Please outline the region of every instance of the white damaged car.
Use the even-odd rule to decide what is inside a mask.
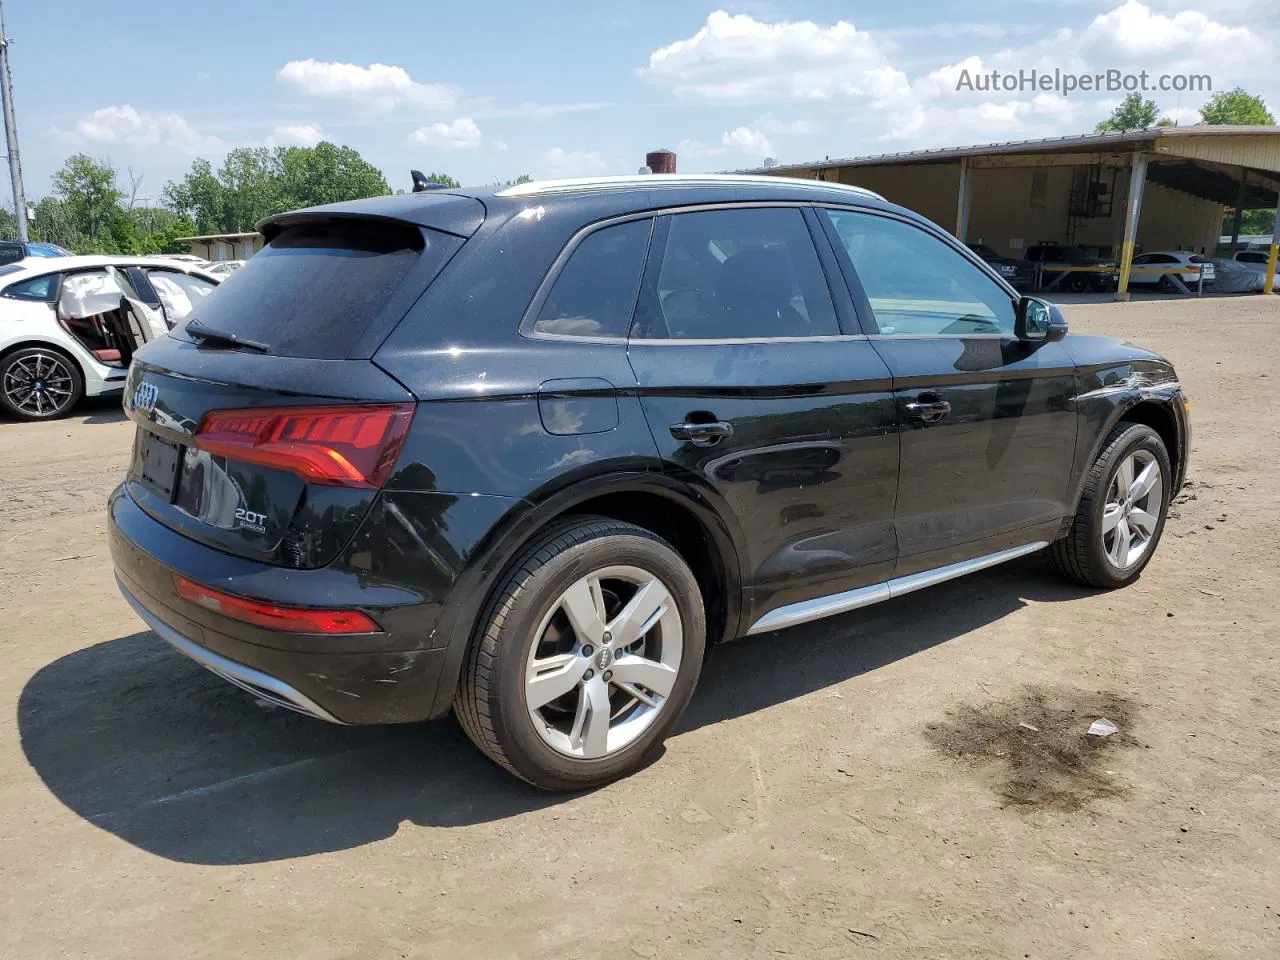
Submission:
[[[49,420],[68,414],[83,397],[122,393],[133,351],[184,320],[199,302],[214,291],[221,279],[186,262],[149,257],[74,256],[30,259],[0,267],[0,412],[24,420]]]

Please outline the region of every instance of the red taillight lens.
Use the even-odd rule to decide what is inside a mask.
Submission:
[[[233,619],[270,629],[296,633],[335,634],[355,634],[379,632],[379,626],[367,616],[359,611],[314,609],[285,607],[232,595],[213,589],[176,574],[173,581],[180,596],[193,603]]]
[[[384,483],[400,453],[416,410],[413,404],[392,405],[310,406],[211,411],[205,414],[195,434],[194,443],[200,449],[238,461],[289,470],[314,483],[360,488],[379,488]]]

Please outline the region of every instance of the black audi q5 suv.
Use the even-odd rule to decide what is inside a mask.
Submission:
[[[826,618],[1043,549],[1074,580],[1104,589],[1132,583],[1151,559],[1188,460],[1187,405],[1171,364],[1153,353],[1107,338],[1070,335],[1057,307],[1019,295],[972,251],[920,216],[852,186],[768,177],[676,175],[533,183],[497,190],[444,190],[338,204],[275,216],[261,225],[267,244],[186,321],[136,354],[123,401],[138,430],[131,468],[109,501],[111,549],[121,591],[154,632],[182,653],[256,696],[337,724],[420,722],[453,711],[480,750],[515,775],[550,791],[586,788],[631,772],[669,735],[690,700],[711,643]]]

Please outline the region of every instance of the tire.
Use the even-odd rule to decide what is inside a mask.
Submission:
[[[1159,280],[1159,288],[1162,292],[1169,293],[1175,293],[1179,292],[1170,275],[1162,275]]]
[[[516,776],[543,790],[566,792],[599,787],[639,769],[672,731],[690,700],[702,666],[706,631],[702,598],[692,570],[670,544],[647,529],[607,518],[581,517],[552,528],[523,554],[478,619],[453,707],[465,732],[486,756]],[[628,628],[620,613],[627,608],[642,614]]]
[[[1090,285],[1090,281],[1086,275],[1078,273],[1074,273],[1069,275],[1065,283],[1069,291],[1075,293],[1083,293],[1088,291]]]
[[[11,352],[0,359],[0,406],[10,417],[30,421],[53,420],[66,415],[79,403],[84,391],[83,375],[77,363],[60,350],[50,347],[26,347]]]
[[[1059,571],[1067,578],[1090,587],[1113,589],[1129,585],[1141,575],[1159,544],[1172,497],[1177,493],[1172,488],[1174,474],[1167,450],[1160,436],[1148,426],[1121,422],[1109,434],[1086,479],[1083,493],[1069,533],[1049,547],[1050,555]],[[1147,467],[1154,464],[1158,471],[1154,485],[1143,495],[1134,496]],[[1117,493],[1125,478],[1116,479],[1125,470],[1135,481],[1124,498]],[[1123,550],[1119,540],[1128,534],[1133,538]]]

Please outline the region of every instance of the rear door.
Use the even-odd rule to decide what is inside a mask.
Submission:
[[[898,577],[1050,537],[1069,510],[1067,501],[1077,426],[1074,364],[1060,342],[1023,343],[1013,337],[1015,297],[955,243],[907,219],[878,212],[826,208],[821,214],[845,265],[861,316],[876,325],[871,340],[892,373],[901,431],[901,469],[895,521],[899,552]]]
[[[184,322],[140,351],[131,369],[123,404],[139,428],[126,488],[135,501],[156,519],[192,538],[239,555],[288,566],[311,567],[325,565],[357,530],[393,464],[380,458],[395,451],[414,414],[414,396],[368,358],[462,243],[462,238],[399,222],[320,218],[293,222],[212,296],[199,298]]]
[[[842,280],[822,265],[833,256],[810,211],[796,206],[755,206],[682,212],[658,219],[628,349],[645,414],[666,468],[697,488],[736,529],[748,555],[742,561],[750,623],[772,608],[888,579],[897,553],[892,520],[897,481],[898,439],[887,367],[856,326]]]

